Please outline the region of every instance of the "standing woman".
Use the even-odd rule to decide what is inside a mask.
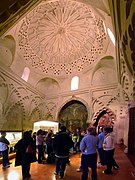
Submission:
[[[52,143],[53,139],[52,140],[53,135],[53,131],[51,130],[50,129],[45,138],[46,145],[47,153],[48,156],[47,157],[47,163],[52,163],[52,159],[51,154],[53,151],[53,147]]]
[[[26,131],[25,133],[24,131],[23,138],[17,142],[15,146],[16,152],[15,166],[17,166],[21,165],[22,167],[22,172],[23,180],[26,180],[30,178],[31,177],[30,172],[30,165],[31,163],[36,161],[36,147],[34,142],[29,131]],[[29,151],[27,151],[27,149],[30,144],[31,149],[32,148],[31,152]]]
[[[44,141],[43,132],[40,128],[37,132],[36,140],[36,144],[38,151],[38,163],[41,164],[42,164],[42,160],[44,157],[44,149],[43,145]]]
[[[104,130],[106,135],[104,139],[103,148],[105,152],[105,157],[106,161],[107,169],[102,172],[106,174],[110,174],[114,173],[112,171],[113,166],[115,169],[115,167],[119,168],[119,167],[114,159],[115,142],[115,137],[113,132],[113,128],[111,127],[108,127],[104,128]]]

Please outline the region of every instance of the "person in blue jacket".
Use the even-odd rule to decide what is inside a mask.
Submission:
[[[99,140],[98,145],[98,149],[99,159],[100,161],[97,163],[100,164],[103,166],[107,163],[105,163],[105,153],[103,149],[103,144],[105,136],[105,133],[103,127],[100,127],[100,133],[98,135]]]
[[[92,171],[92,176],[91,174],[92,180],[97,180],[97,151],[98,137],[96,135],[96,128],[91,126],[89,127],[88,127],[87,131],[87,135],[83,137],[83,138],[80,144],[80,149],[82,153],[82,157],[81,155],[82,161],[81,160],[82,164],[82,176],[81,180],[87,180],[88,178],[88,168],[90,167]]]

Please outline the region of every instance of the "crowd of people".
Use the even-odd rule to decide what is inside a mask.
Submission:
[[[79,153],[80,155],[80,166],[76,171],[82,173],[81,180],[88,180],[88,172],[91,167],[91,180],[97,180],[97,164],[104,166],[106,166],[106,170],[103,171],[103,173],[108,175],[113,173],[113,169],[120,169],[114,158],[115,144],[115,138],[112,127],[100,127],[100,131],[97,132],[97,130],[94,126],[90,126],[85,130],[82,131],[81,128],[77,128],[77,129],[71,132],[67,130],[65,126],[61,126],[59,131],[55,135],[51,129],[46,132],[40,129],[36,132],[32,133],[32,130],[26,131],[23,133],[23,137],[16,143],[15,147],[16,155],[15,162],[15,166],[22,166],[22,176],[24,180],[28,180],[31,176],[30,171],[30,167],[31,163],[36,162],[40,164],[45,163],[56,163],[56,168],[54,174],[62,179],[64,178],[65,174],[66,165],[70,163],[69,155],[70,153],[74,154]],[[4,169],[10,167],[10,163],[8,157],[8,148],[9,142],[6,138],[6,132],[1,132],[0,143],[0,152],[2,156],[2,168]],[[98,158],[99,162],[97,163]]]

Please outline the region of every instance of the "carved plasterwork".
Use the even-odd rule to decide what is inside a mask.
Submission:
[[[93,64],[97,59],[99,54],[103,53],[103,44],[106,38],[106,35],[102,19],[95,15],[92,9],[88,6],[84,4],[72,1],[61,0],[63,1],[48,2],[48,3],[43,2],[27,15],[23,21],[18,34],[19,38],[19,43],[20,53],[24,52],[23,56],[27,63],[34,68],[46,74],[61,75],[67,75],[73,72],[77,72],[81,71],[89,65]]]
[[[15,78],[14,77],[10,78],[2,73],[2,69],[1,68],[0,79],[0,95],[1,93],[0,102],[0,129],[3,130],[11,130],[9,131],[16,130],[20,130],[18,131],[25,129],[32,128],[32,125],[35,120],[44,118],[43,117],[43,113],[41,106],[39,105],[42,103],[43,99],[40,95],[38,95],[29,89],[27,89],[23,83],[17,82]]]
[[[41,79],[37,84],[36,87],[37,89],[45,94],[55,94],[59,93],[60,87],[58,83],[55,79],[51,78],[45,78]]]

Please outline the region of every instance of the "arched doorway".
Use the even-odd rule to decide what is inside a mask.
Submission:
[[[77,100],[71,100],[71,101],[65,104],[60,111],[59,115],[58,116],[59,122],[61,125],[65,125],[67,128],[67,129],[71,131],[77,129],[75,128],[81,127],[81,129],[86,129],[87,125],[88,112],[86,106],[81,102]]]
[[[112,112],[111,115],[109,110],[103,110],[97,117],[95,122],[94,125],[95,126],[98,128],[98,134],[100,131],[100,127],[112,126],[112,128],[114,124],[113,120],[114,122],[114,116],[115,116]]]

